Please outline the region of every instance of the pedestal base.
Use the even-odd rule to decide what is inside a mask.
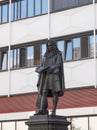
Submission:
[[[29,120],[28,121],[27,123],[26,121],[26,126],[27,124],[29,128],[27,129],[30,130],[68,130],[68,125],[70,125],[70,121],[69,123],[66,119],[66,117],[62,116],[58,116],[44,115],[34,115],[36,116],[31,116]]]

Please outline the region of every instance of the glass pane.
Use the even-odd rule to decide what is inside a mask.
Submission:
[[[42,14],[44,14],[48,12],[48,0],[42,0]]]
[[[26,18],[27,10],[26,4],[26,0],[22,0],[24,1],[21,1],[21,18]]]
[[[70,41],[66,43],[65,54],[65,59],[66,61],[71,60],[72,60],[72,42]]]
[[[20,5],[20,1],[16,3],[18,4],[17,7],[18,15],[18,19],[20,19],[20,14],[21,10],[20,12],[21,8]]]
[[[43,59],[43,57],[46,51],[46,44],[42,44],[41,47],[41,59]]]
[[[12,3],[11,6],[11,21],[15,20],[14,19],[13,15],[15,14],[13,14],[14,10],[14,3]]]
[[[13,68],[16,68],[17,62],[16,63],[17,59],[16,55],[17,57],[16,52],[17,52],[15,48],[13,51],[13,57],[14,55],[13,60]]]
[[[2,52],[1,65],[1,70],[7,70],[7,52]]]
[[[34,0],[28,0],[28,17],[34,16]]]
[[[80,59],[81,56],[80,51],[81,50],[80,43],[80,38],[74,38],[73,41],[73,59],[75,60]]]
[[[15,130],[15,122],[3,122],[2,125],[3,129],[1,130]]]
[[[20,49],[17,49],[17,54],[16,58],[17,56],[17,62],[16,60],[17,64],[17,68],[21,67],[20,66]]]
[[[0,7],[0,25],[1,23],[1,5]]]
[[[11,69],[12,67],[13,69],[13,50],[10,50],[10,54],[8,50],[8,66],[9,64]],[[10,64],[9,63],[10,61]],[[9,69],[9,66],[8,67]]]
[[[97,130],[97,116],[95,117],[89,117],[89,130]]]
[[[33,66],[34,53],[34,51],[33,46],[29,46],[28,48],[27,46],[27,65],[28,67]]]
[[[4,23],[8,21],[8,5],[6,4],[7,5],[2,5],[2,23]]]
[[[28,126],[26,125],[25,124],[26,121],[18,121],[17,124],[17,130],[28,130]]]
[[[17,2],[15,2],[14,5],[14,20],[17,20],[17,13],[18,9]]]
[[[41,14],[41,0],[35,0],[35,15],[37,15]]]
[[[62,39],[61,41],[57,41],[57,45],[58,49],[62,52],[62,56],[64,60],[64,41]]]
[[[84,118],[72,118],[72,130],[88,130],[88,118],[86,117],[82,117]]]
[[[94,43],[93,45],[94,41],[94,36],[92,35],[90,36],[89,37],[89,47],[90,45],[89,52],[89,56],[92,57],[94,56]],[[97,54],[97,34],[96,36],[96,56]]]

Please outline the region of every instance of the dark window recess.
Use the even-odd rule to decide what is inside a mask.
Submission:
[[[59,10],[66,9],[70,9],[70,8],[79,6],[92,3],[94,1],[90,0],[51,0],[51,10],[50,8],[51,12],[53,12]],[[97,0],[96,1],[97,3]]]
[[[79,5],[82,5],[87,4],[93,2],[93,0],[79,0]]]
[[[70,7],[69,6],[69,0],[52,0],[51,5],[51,12],[54,11],[62,9]]]
[[[20,48],[20,67],[25,67],[25,62],[26,50],[25,48]]]
[[[39,65],[40,63],[40,44],[38,44],[34,46],[34,65]]]
[[[84,58],[88,57],[88,37],[87,36],[83,36],[82,38],[81,36],[81,57]]]
[[[73,7],[78,6],[79,1],[77,0],[69,0],[69,7]]]

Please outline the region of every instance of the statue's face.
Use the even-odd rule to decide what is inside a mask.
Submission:
[[[49,51],[52,51],[53,50],[53,46],[49,41],[47,47]]]

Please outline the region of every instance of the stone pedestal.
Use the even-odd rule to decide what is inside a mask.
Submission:
[[[68,125],[70,125],[70,121],[69,123],[66,119],[66,117],[62,116],[58,116],[44,115],[34,115],[36,116],[31,116],[29,120],[28,121],[27,123],[26,121],[26,125],[28,125],[28,130],[68,130]]]

